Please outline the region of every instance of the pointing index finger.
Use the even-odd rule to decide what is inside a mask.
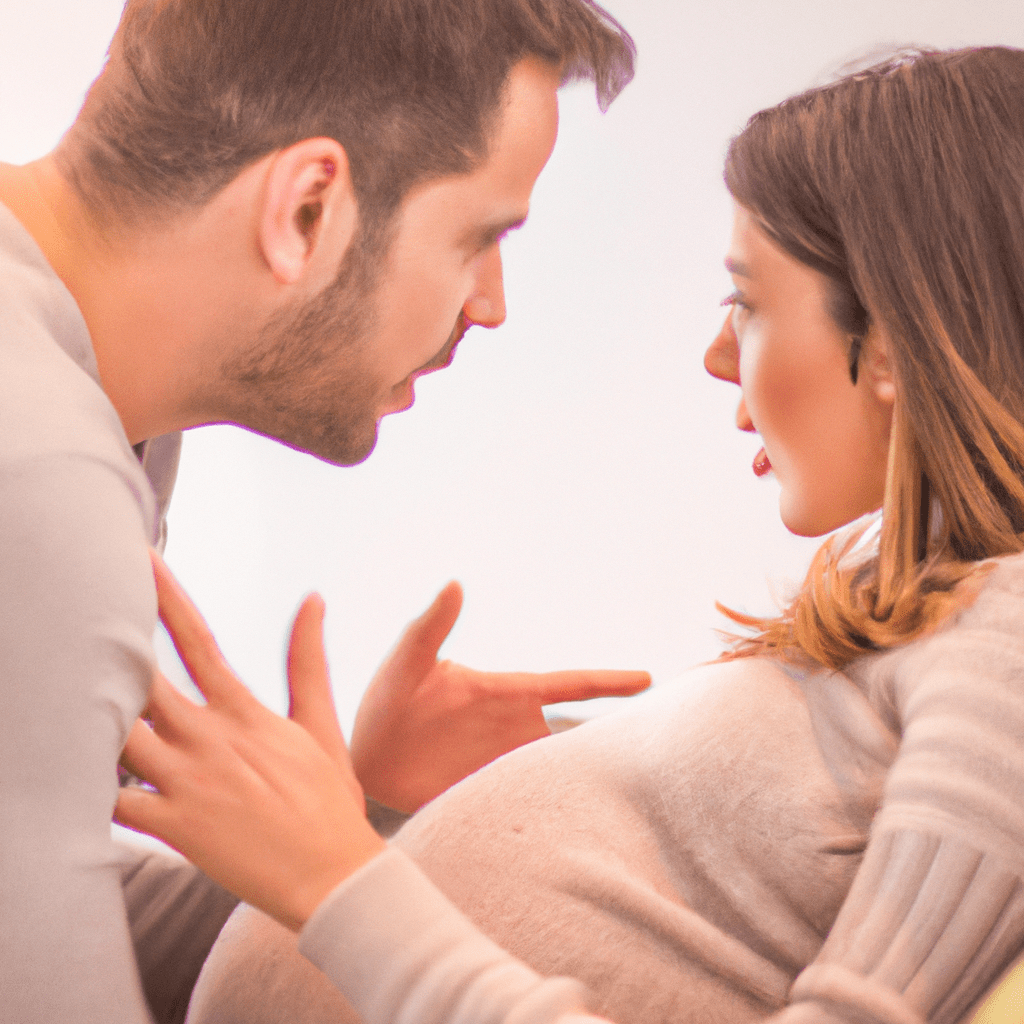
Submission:
[[[651,675],[642,671],[608,670],[569,670],[539,674],[534,677],[536,689],[543,704],[547,704],[614,696],[630,696],[646,690],[651,684]]]

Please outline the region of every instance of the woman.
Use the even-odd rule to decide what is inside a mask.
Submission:
[[[582,978],[596,994],[598,1010],[619,1021],[950,1022],[966,1020],[1024,942],[1024,386],[1024,52],[990,48],[909,55],[854,74],[756,115],[729,149],[725,177],[737,207],[728,265],[736,285],[727,322],[705,358],[710,373],[742,385],[738,424],[763,436],[754,472],[777,472],[783,521],[796,533],[823,534],[882,508],[880,527],[861,523],[823,545],[796,600],[774,621],[732,617],[753,629],[720,663],[698,669],[686,690],[662,689],[624,714],[521,749],[454,788],[412,820],[388,851],[366,824],[330,704],[314,602],[301,609],[293,635],[293,722],[257,709],[222,664],[199,616],[160,569],[162,614],[212,707],[198,712],[162,685],[154,691],[156,735],[138,726],[126,754],[160,794],[124,793],[119,818],[170,840],[228,887],[301,935],[299,948],[332,979],[368,1022],[585,1021],[580,991],[571,981],[543,980],[484,938],[423,878],[406,853],[489,934],[543,973]],[[261,967],[249,998],[249,1018],[328,1020],[347,1013],[340,1002],[306,1014]]]

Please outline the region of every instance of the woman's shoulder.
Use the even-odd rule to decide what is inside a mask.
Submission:
[[[984,574],[978,588],[979,597],[986,592],[1014,594],[1021,595],[1024,599],[1024,551],[988,560],[979,564],[979,570]]]
[[[933,635],[922,638],[922,643],[931,640],[940,647],[946,647],[950,642],[969,643],[972,636],[977,636],[979,640],[997,634],[1009,641],[1024,643],[1024,551],[980,562],[974,573],[958,585],[957,592],[961,599],[961,607],[939,626]]]
[[[919,710],[936,703],[954,702],[959,708],[980,700],[1007,700],[1024,705],[1024,552],[981,562],[976,573],[961,584],[962,605],[933,630],[897,648],[862,657],[844,670],[868,696],[872,704],[883,709],[904,725]]]

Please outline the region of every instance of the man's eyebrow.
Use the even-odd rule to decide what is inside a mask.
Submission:
[[[724,262],[725,267],[730,274],[743,277],[752,277],[748,266],[742,262],[727,256]]]
[[[468,229],[462,240],[465,244],[471,245],[483,243],[498,239],[511,231],[516,230],[524,225],[527,219],[527,214],[523,213],[505,219],[501,219]]]

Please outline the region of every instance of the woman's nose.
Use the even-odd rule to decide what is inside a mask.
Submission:
[[[736,384],[740,384],[739,371],[739,347],[733,328],[730,314],[726,319],[719,333],[706,350],[704,358],[704,366],[708,373],[715,378]]]
[[[708,373],[717,379],[740,385],[739,366],[739,346],[732,324],[731,316],[728,315],[719,333],[705,352],[704,365]],[[745,400],[741,396],[736,415],[736,425],[740,430],[753,432],[755,428],[746,407]]]

